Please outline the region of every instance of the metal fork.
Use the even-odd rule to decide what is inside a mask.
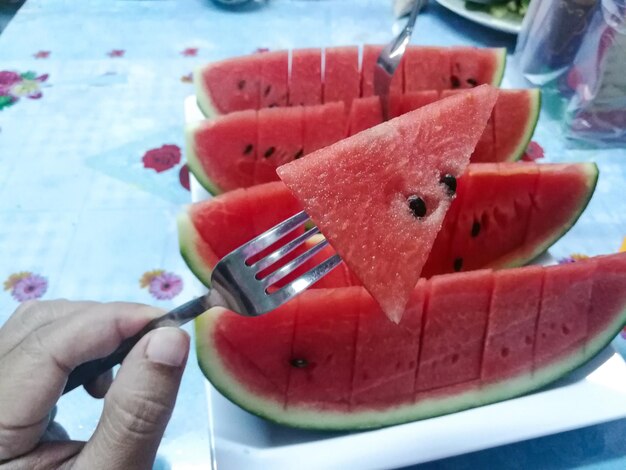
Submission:
[[[326,239],[319,242],[281,267],[261,277],[259,273],[266,270],[320,231],[317,227],[312,227],[263,258],[251,263],[250,260],[309,221],[309,216],[303,211],[277,225],[231,252],[218,262],[212,273],[209,292],[178,307],[166,314],[152,321],[137,334],[127,339],[109,356],[82,364],[71,372],[63,393],[67,392],[94,379],[122,361],[139,340],[148,332],[157,328],[167,326],[180,326],[193,319],[212,307],[221,306],[245,316],[259,316],[271,311],[288,301],[306,289],[333,269],[341,262],[341,258],[335,254],[289,283],[270,293],[269,289],[323,249],[328,243]]]
[[[380,97],[383,117],[385,121],[389,119],[389,93],[391,81],[396,70],[402,59],[410,40],[418,13],[424,6],[428,0],[416,0],[412,8],[407,24],[396,38],[384,47],[379,56],[376,63],[374,73],[374,93]]]

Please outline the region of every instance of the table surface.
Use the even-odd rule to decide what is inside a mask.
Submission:
[[[28,0],[0,36],[0,279],[6,283],[0,293],[0,325],[26,297],[137,301],[167,309],[192,297],[195,280],[179,255],[175,216],[189,200],[183,150],[183,99],[194,91],[189,76],[195,66],[216,59],[252,52],[260,47],[279,48],[386,42],[400,27],[387,0],[275,1],[241,12],[224,11],[207,0]],[[596,194],[581,220],[550,252],[559,259],[574,253],[593,255],[617,251],[626,232],[626,149],[584,150],[572,148],[563,138],[559,119],[543,111],[534,140],[543,147],[546,161],[597,161],[601,174]],[[426,464],[414,468],[626,468],[626,420],[622,420]],[[174,413],[159,451],[158,468],[206,468],[209,460],[208,421],[202,375],[191,356]],[[514,37],[479,27],[432,3],[419,19],[414,44],[463,44],[514,47]],[[87,439],[96,425],[102,405],[79,390],[59,402],[58,419],[74,439]],[[164,290],[158,281],[165,278],[181,280],[182,290]],[[513,86],[521,82],[510,66],[503,85]],[[3,96],[2,80],[13,83],[13,100]],[[617,338],[613,344],[626,356],[626,340]]]

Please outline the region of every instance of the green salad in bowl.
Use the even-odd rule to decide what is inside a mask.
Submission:
[[[468,0],[466,0],[465,3],[467,10],[483,11],[488,13],[497,18],[506,18],[504,17],[522,19],[528,8],[530,0],[512,0],[499,2],[489,5]]]

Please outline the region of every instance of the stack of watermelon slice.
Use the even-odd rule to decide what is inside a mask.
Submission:
[[[198,104],[209,119],[188,125],[186,152],[189,168],[203,186],[213,194],[278,180],[275,168],[382,122],[380,99],[373,95],[373,68],[380,46],[364,46],[359,68],[359,48],[351,47],[260,53],[210,64],[197,70],[195,76]],[[498,85],[502,76],[506,58],[504,49],[442,48],[410,46],[392,83],[390,101],[390,116],[396,117],[455,93],[482,84]],[[495,162],[516,161],[521,157],[532,135],[539,115],[540,95],[538,90],[506,90],[501,93],[472,156],[472,162]]]
[[[180,251],[196,275],[208,285],[212,268],[227,252],[304,208],[333,246],[312,259],[304,271],[336,250],[346,262],[299,297],[263,317],[245,318],[223,309],[211,310],[196,321],[199,364],[207,377],[228,399],[253,413],[287,425],[319,429],[358,429],[384,426],[448,413],[509,398],[540,388],[583,364],[600,351],[626,323],[626,254],[593,258],[568,265],[521,267],[550,246],[576,222],[593,194],[598,174],[595,164],[469,163],[487,128],[497,126],[498,107],[505,94],[485,84],[463,93],[445,93],[447,97],[323,147],[302,158],[280,158],[279,181],[237,189],[189,207],[179,218]],[[277,78],[274,67],[261,63],[256,84],[249,89],[248,81],[229,103],[268,106],[269,99],[288,104],[294,89],[305,99],[317,98],[317,88],[293,84],[293,74],[270,87],[265,100],[255,93]],[[248,109],[225,114],[213,124],[246,115],[247,125],[241,133],[259,142],[286,131],[280,118],[261,123],[262,110]],[[339,87],[335,69],[326,73],[334,88],[335,109],[356,108],[363,98],[352,96],[356,86],[348,80]],[[453,69],[459,85],[473,84],[480,71],[456,61]],[[299,116],[290,131],[306,133],[307,106],[290,106],[276,110]],[[450,63],[451,50],[428,49],[423,64]],[[406,91],[411,74],[407,58],[398,90]],[[294,52],[292,61],[313,61],[315,50],[302,54]],[[336,67],[346,76],[359,70],[345,63]],[[433,83],[446,84],[441,74],[427,73]],[[242,65],[229,72],[235,81],[246,69]],[[366,74],[361,74],[360,91],[370,90]],[[256,156],[253,174],[266,171]],[[269,63],[281,63],[280,54],[274,54]],[[241,156],[239,168],[250,164]]]

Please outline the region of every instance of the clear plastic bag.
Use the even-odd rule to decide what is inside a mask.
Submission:
[[[566,78],[567,84],[574,92],[566,113],[566,123],[569,137],[605,144],[613,144],[622,145],[626,144],[626,0],[602,0],[601,7],[594,15]]]

